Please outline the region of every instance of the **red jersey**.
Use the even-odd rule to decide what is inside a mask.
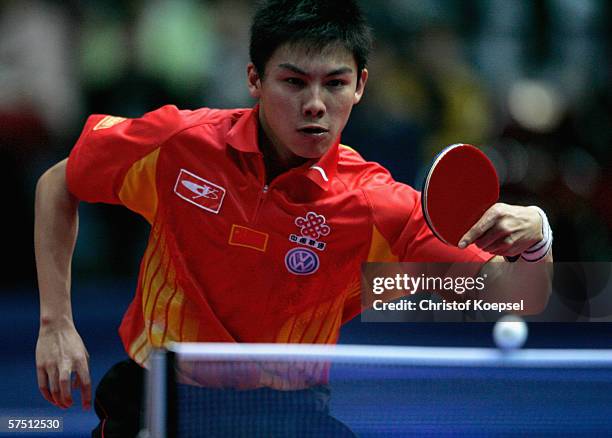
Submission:
[[[136,294],[121,323],[120,334],[128,355],[141,365],[146,362],[152,347],[160,347],[170,341],[336,343],[341,325],[360,313],[360,265],[366,261],[440,261],[485,262],[492,256],[473,247],[461,251],[437,241],[424,222],[419,193],[407,185],[395,182],[385,168],[365,160],[355,151],[337,143],[319,160],[290,170],[266,184],[264,161],[257,143],[257,111],[253,109],[180,111],[175,106],[166,106],[134,120],[93,114],[89,119],[68,161],[67,176],[69,190],[82,201],[121,204],[143,216],[152,226],[148,243],[141,265]]]

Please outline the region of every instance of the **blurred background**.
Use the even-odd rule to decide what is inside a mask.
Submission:
[[[526,205],[537,204],[547,212],[555,234],[555,261],[611,261],[612,235],[612,62],[612,3],[606,0],[361,0],[376,35],[365,99],[356,107],[342,140],[368,159],[385,165],[397,179],[420,188],[423,171],[438,150],[451,143],[464,142],[481,146],[494,161],[501,178],[503,201]],[[68,155],[89,113],[101,113],[134,118],[169,102],[187,110],[204,106],[227,108],[253,106],[246,87],[249,25],[253,2],[244,0],[83,0],[0,0],[0,179],[6,201],[2,219],[7,252],[0,282],[0,323],[3,349],[0,384],[5,386],[0,412],[23,412],[25,408],[60,414],[60,410],[51,410],[38,393],[35,380],[34,353],[38,323],[38,302],[33,250],[33,203],[36,180],[47,168]],[[145,221],[118,206],[82,205],[80,209],[80,233],[73,266],[73,290],[76,323],[90,349],[94,381],[123,354],[115,331],[131,298],[148,231]],[[343,335],[343,342],[489,345],[488,326],[410,325],[404,332],[393,325],[351,323]],[[612,330],[605,324],[540,326],[528,345],[610,346]],[[92,413],[82,415],[74,408],[63,414],[77,435],[96,423]]]

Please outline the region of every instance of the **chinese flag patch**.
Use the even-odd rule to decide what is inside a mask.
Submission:
[[[264,252],[266,251],[269,235],[265,233],[246,227],[233,224],[232,227],[229,240],[230,245],[246,247]]]

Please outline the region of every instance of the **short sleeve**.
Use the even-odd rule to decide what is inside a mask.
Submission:
[[[426,223],[422,209],[421,196],[421,192],[415,192],[415,207],[409,219],[403,229],[397,244],[400,252],[400,260],[407,261],[456,262],[486,262],[494,256],[484,251],[473,245],[463,250],[456,247],[445,244],[436,237]]]
[[[360,186],[370,208],[372,219],[372,229],[366,262],[407,262],[430,263],[470,263],[470,269],[475,269],[474,276],[485,263],[491,259],[493,255],[483,251],[474,245],[462,250],[445,244],[435,237],[425,222],[421,206],[421,194],[410,186],[395,181],[386,169],[374,163],[367,163],[365,168],[361,171]],[[346,297],[343,311],[342,322],[345,323],[360,313],[362,309],[360,290],[358,289]]]
[[[421,205],[421,193],[407,185],[394,181],[388,173],[384,173],[378,177],[381,183],[371,187],[365,193],[371,205],[374,225],[382,238],[378,245],[388,245],[390,253],[395,256],[397,261],[418,262],[443,262],[447,263],[464,262],[485,263],[494,256],[481,250],[474,245],[462,250],[445,244],[435,237],[427,225],[424,218]],[[370,253],[382,253],[379,250]]]
[[[181,113],[176,107],[169,105],[134,119],[105,115],[93,115],[89,117],[80,136],[69,157],[66,172],[67,184],[70,192],[80,200],[88,202],[98,202],[123,205],[140,214],[151,223],[153,219],[157,205],[156,168],[160,145],[181,128]]]

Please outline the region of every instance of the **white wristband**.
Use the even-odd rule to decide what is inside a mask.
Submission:
[[[521,256],[525,261],[532,262],[536,262],[545,257],[552,246],[553,238],[553,234],[546,215],[543,210],[538,207],[535,207],[542,218],[542,229],[543,239],[522,253]]]

